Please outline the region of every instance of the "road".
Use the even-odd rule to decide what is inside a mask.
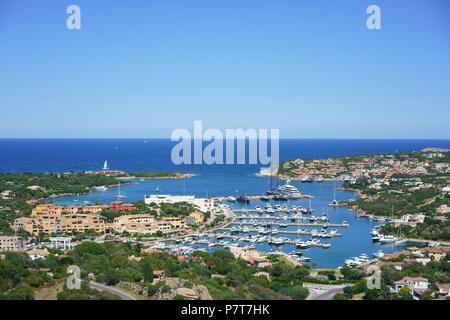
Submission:
[[[96,283],[94,283],[90,282],[89,285],[91,288],[103,291],[104,290],[116,295],[120,297],[124,300],[137,300],[137,299],[126,293],[118,290],[114,288]]]
[[[332,300],[333,296],[338,293],[342,293],[343,291],[342,289],[348,285],[334,285],[332,286],[328,285],[324,285],[306,284],[303,286],[309,289],[310,295],[307,299],[308,300]]]

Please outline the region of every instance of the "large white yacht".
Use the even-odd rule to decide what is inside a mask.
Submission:
[[[297,197],[300,193],[298,189],[294,186],[290,184],[290,180],[287,180],[285,184],[281,186],[278,187],[278,191],[283,194],[287,195],[291,197]]]

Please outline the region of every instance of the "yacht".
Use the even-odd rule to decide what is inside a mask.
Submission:
[[[121,194],[120,191],[120,182],[118,185],[118,195],[117,193],[116,198],[126,198],[126,196]]]
[[[230,196],[226,198],[227,201],[232,202],[236,202],[236,197]]]
[[[269,197],[265,196],[261,196],[260,200],[261,199],[263,201],[268,201],[271,199]]]
[[[339,205],[339,203],[336,199],[336,186],[334,181],[333,192],[334,190],[334,196],[333,200],[329,203],[329,206],[335,206]]]
[[[393,243],[398,240],[396,239],[398,238],[393,237],[395,236],[389,235],[381,235],[379,241],[382,243]]]
[[[296,247],[301,248],[305,248],[303,249],[311,247],[311,244],[307,242],[302,241],[298,240],[300,241],[295,241],[295,243]]]
[[[383,250],[379,250],[373,253],[373,255],[374,257],[379,258],[383,257],[385,254],[381,251]]]
[[[302,257],[298,257],[297,260],[297,261],[302,262],[309,262],[310,260],[310,258],[308,257],[300,256]]]
[[[245,196],[241,195],[235,199],[237,200],[235,201],[244,203],[248,203],[251,201]]]
[[[105,170],[109,170],[108,164],[107,160],[105,160],[104,165],[102,169]]]
[[[394,244],[397,245],[401,245],[407,243],[407,239],[405,238],[400,238],[396,240]]]
[[[281,238],[277,238],[273,240],[273,243],[276,245],[282,245],[284,244],[284,240]]]
[[[290,184],[290,180],[286,180],[286,183],[283,185],[278,187],[278,191],[283,195],[286,195],[291,198],[297,198],[300,193],[298,189],[294,186]]]
[[[376,236],[380,235],[379,234],[379,228],[376,228],[376,227],[372,229],[371,234],[371,235]]]
[[[329,204],[329,206],[335,206],[339,205],[339,202],[337,200],[333,199]]]

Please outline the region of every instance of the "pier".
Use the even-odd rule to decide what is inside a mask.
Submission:
[[[294,221],[300,221],[304,220],[313,221],[328,221],[328,218],[324,219],[318,217],[312,216],[307,217],[291,216],[292,217],[286,216],[271,216],[265,215],[267,216],[236,216],[235,219],[238,220],[250,219],[251,220],[280,220],[285,221],[289,220]]]
[[[278,235],[279,234],[296,235],[302,235],[313,236],[312,232],[308,231],[301,231],[295,230],[297,231],[287,230],[277,230]],[[219,230],[230,231],[237,231],[242,233],[242,230],[238,230],[231,228],[222,228]],[[221,237],[226,238],[240,238],[239,236],[227,235],[220,235]],[[249,229],[248,233],[258,233],[259,231],[258,229],[254,228],[253,229]],[[339,237],[343,236],[339,233],[335,233],[331,235],[333,236],[331,237]],[[269,235],[272,232],[268,231]]]
[[[274,195],[246,195],[246,198],[251,201],[252,200],[261,200],[261,197],[267,197],[271,200],[275,200],[274,197]],[[295,197],[298,199],[307,198],[312,199],[315,197],[311,195],[302,194],[300,193]],[[217,201],[227,201],[227,198],[229,197],[223,196],[219,197],[213,197],[211,198]],[[288,199],[291,200],[297,200],[295,199]]]
[[[295,212],[300,213],[303,211],[290,208],[283,209],[283,208],[278,209],[276,208],[272,208],[272,211],[270,211],[259,209],[233,209],[233,213],[253,213],[268,214],[272,213],[289,212],[293,213]]]
[[[284,223],[274,222],[270,223],[258,222],[234,222],[231,224],[236,225],[260,225],[260,226],[269,224],[275,226],[285,225],[288,226],[293,226],[312,227],[323,228],[330,227],[345,228],[349,226],[348,224],[342,224],[322,223]]]

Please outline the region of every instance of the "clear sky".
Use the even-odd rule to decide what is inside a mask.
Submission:
[[[134,0],[130,1],[92,0],[28,0],[0,0],[0,137],[168,137],[175,128],[185,128],[193,132],[193,120],[203,120],[205,128],[279,128],[281,138],[450,138],[450,1],[446,0],[328,0]],[[67,30],[66,25],[66,8],[73,3],[81,7],[81,30]],[[366,9],[372,3],[381,7],[381,30],[369,30],[366,26]]]

